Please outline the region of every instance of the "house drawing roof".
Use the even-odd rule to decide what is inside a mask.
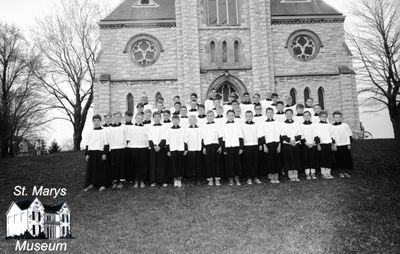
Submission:
[[[28,209],[35,200],[37,198],[33,197],[30,197],[32,198],[28,198],[23,200],[16,201],[15,203],[21,210],[25,210]]]
[[[147,7],[137,6],[140,0],[124,0],[106,17],[99,23],[121,23],[130,21],[131,22],[160,22],[164,21],[175,22],[176,18],[175,13],[175,0],[151,0],[150,3],[156,4],[156,7],[152,6]],[[304,16],[343,16],[343,14],[322,0],[264,0],[267,1],[271,1],[271,17]]]
[[[59,212],[65,203],[66,202],[61,202],[63,203],[60,203],[56,205],[52,206],[46,205],[44,205],[45,211],[47,213],[55,213]]]

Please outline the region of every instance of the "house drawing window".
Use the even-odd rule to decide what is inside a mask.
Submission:
[[[228,42],[224,41],[222,43],[222,57],[223,63],[227,63],[227,43]]]
[[[227,25],[231,26],[238,25],[239,21],[238,0],[206,0],[207,2],[208,25]]]
[[[325,107],[325,99],[324,101],[325,97],[324,99],[325,95],[325,92],[323,88],[321,86],[318,90],[318,102],[321,107],[321,109],[324,109]]]
[[[32,211],[32,220],[35,220],[35,211]]]
[[[290,95],[292,99],[292,105],[298,104],[297,103],[297,97],[296,99],[297,95],[297,92],[295,88],[292,88],[290,91]]]
[[[36,230],[34,229],[36,229],[34,224],[32,227],[32,235],[36,235]]]

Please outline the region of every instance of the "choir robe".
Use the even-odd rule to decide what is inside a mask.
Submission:
[[[189,118],[192,114],[193,115],[197,117],[198,116],[198,112],[197,109],[191,109],[189,105],[187,108],[188,109],[188,113],[187,114]]]
[[[127,150],[126,159],[127,173],[126,171],[128,181],[134,181],[132,180],[142,181],[146,181],[148,178],[149,151],[149,146],[148,129],[147,125],[139,124],[133,125],[127,125],[126,128]]]
[[[226,117],[222,116],[223,115],[219,116],[218,115],[214,118],[214,122],[218,125],[221,125],[226,123],[227,119],[226,121]]]
[[[233,109],[231,104],[230,103],[226,103],[228,104],[223,105],[224,110],[224,114],[226,117],[226,113],[229,111],[227,110],[232,110]]]
[[[95,128],[88,133],[86,142],[86,146],[85,155],[89,155],[89,159],[87,165],[85,184],[84,188],[92,185],[98,187],[102,186],[107,187],[111,185],[111,178],[109,169],[105,160],[102,160],[102,156],[108,154],[108,150],[109,148],[107,143],[106,132],[104,128],[98,127],[100,128]]]
[[[301,124],[305,121],[304,120],[303,114],[300,114],[298,113],[293,116],[293,120],[299,124]]]
[[[106,154],[107,158],[105,162],[106,164],[107,173],[108,173],[110,179],[110,181],[112,177],[111,174],[111,153],[108,145],[108,150]],[[108,138],[108,133],[111,129],[112,124],[106,125],[108,124],[105,124],[101,127],[104,129],[106,137],[107,142],[108,144],[107,136]]]
[[[266,120],[266,117],[262,115],[259,115],[255,114],[253,118],[253,121],[258,125],[262,123]]]
[[[206,116],[207,115],[198,115],[197,118],[197,124],[199,127],[200,128],[205,125],[207,121]]]
[[[252,111],[254,114],[254,104],[250,102],[251,103],[242,103],[240,104],[241,112],[241,117],[244,117],[247,110],[248,111]]]
[[[305,169],[315,169],[318,167],[317,154],[317,149],[315,141],[316,135],[316,125],[310,121],[302,121],[304,122],[300,124],[302,141],[301,139],[302,147],[301,152],[302,164],[302,168]],[[311,148],[307,145],[312,145],[312,147]]]
[[[262,140],[262,143],[265,143],[268,151],[264,157],[265,161],[266,168],[261,170],[260,174],[265,176],[265,173],[271,174],[275,174],[281,172],[281,157],[277,150],[278,146],[279,146],[280,142],[281,123],[272,119],[268,119],[259,126],[259,131],[258,138]]]
[[[266,100],[261,100],[260,103],[262,107],[262,114],[265,115],[266,115],[266,110],[269,106],[270,107],[274,108],[276,106],[272,106],[273,101],[272,100],[264,99]]]
[[[183,176],[184,172],[184,156],[185,146],[185,130],[179,126],[173,126],[167,130],[167,137],[166,141],[167,145],[167,151],[171,153],[169,164],[170,165],[169,176],[175,178]]]
[[[148,137],[149,141],[150,152],[149,159],[149,179],[150,183],[167,183],[169,179],[167,168],[166,140],[167,134],[167,128],[161,124],[154,124],[149,127]],[[160,151],[156,152],[154,148],[156,146],[160,146]]]
[[[162,123],[163,126],[168,129],[168,128],[172,127],[173,124],[171,120],[164,120]]]
[[[282,123],[286,120],[286,117],[284,112],[276,112],[274,115],[274,120],[279,122]]]
[[[207,111],[208,113],[208,111],[213,109],[214,108],[213,99],[209,98],[210,99],[206,99],[204,103],[206,113]]]
[[[319,114],[315,113],[312,115],[312,117],[311,121],[314,123],[319,123],[320,121]],[[327,119],[328,124],[329,123],[329,119]]]
[[[333,167],[336,169],[353,170],[353,161],[351,151],[348,147],[351,143],[352,139],[352,132],[348,124],[340,122],[334,122],[331,128],[331,132],[333,140],[336,146],[337,150],[333,152],[334,158],[334,162]]]
[[[244,151],[242,156],[242,175],[249,178],[257,177],[259,173],[258,170],[259,167],[258,162],[259,158],[258,131],[258,126],[254,121],[249,122],[245,121],[247,122],[241,124],[241,130],[243,137],[244,147]]]
[[[242,129],[240,123],[236,122],[236,118],[234,122],[227,122],[222,126],[221,131],[221,136],[223,140],[223,149],[226,154],[224,159],[225,163],[225,177],[230,178],[241,175],[241,161],[239,151],[244,149],[243,144],[243,136]]]
[[[201,131],[202,147],[206,149],[206,154],[204,157],[205,171],[202,175],[207,178],[220,177],[222,176],[222,159],[223,161],[222,155],[217,152],[221,145],[220,133],[221,125],[219,125],[214,122],[210,123],[209,122],[201,127]]]
[[[324,168],[332,168],[333,164],[332,142],[332,126],[328,122],[324,122],[320,121],[321,122],[316,123],[316,143],[320,145],[321,147],[321,151],[318,151],[318,158],[319,156],[318,163],[319,167]]]
[[[188,151],[185,162],[185,176],[192,178],[198,178],[202,177],[202,153],[201,148],[202,150],[202,144],[201,129],[197,126],[190,126],[185,130],[185,134],[184,141],[187,145]]]
[[[113,181],[124,181],[126,178],[125,162],[126,144],[127,144],[126,139],[126,127],[120,123],[118,124],[113,124],[110,129],[106,131],[107,135],[107,140],[109,144],[110,148],[111,156],[111,172]]]
[[[180,118],[180,123],[179,125],[183,128],[185,129],[189,127],[190,123],[189,125],[189,120],[188,116],[183,116],[181,117]]]
[[[283,169],[286,170],[297,170],[297,171],[301,170],[300,153],[300,144],[301,138],[300,125],[293,120],[291,121],[286,120],[282,123],[281,128],[282,151],[283,153]],[[295,147],[289,143],[293,140],[296,142]]]

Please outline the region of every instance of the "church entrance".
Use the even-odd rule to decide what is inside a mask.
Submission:
[[[221,99],[224,104],[228,103],[228,97],[230,94],[234,94],[238,97],[240,97],[234,86],[231,82],[227,81],[224,81],[216,91],[221,97],[223,99]]]
[[[208,90],[206,95],[208,99],[209,94],[212,89],[215,89],[217,93],[221,96],[223,104],[226,104],[228,101],[228,96],[231,94],[235,94],[238,100],[242,97],[243,93],[247,92],[247,90],[241,80],[234,76],[229,74],[229,72],[226,72],[226,73],[220,76],[213,81]]]

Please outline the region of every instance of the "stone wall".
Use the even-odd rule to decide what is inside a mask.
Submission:
[[[327,110],[329,114],[329,119],[332,120],[332,113],[337,110],[342,111],[344,119],[349,124],[353,131],[359,130],[359,116],[357,94],[355,90],[355,75],[327,75],[325,76],[321,75],[319,76],[303,76],[281,77],[275,77],[276,92],[280,95],[280,99],[282,99],[289,94],[290,89],[295,88],[297,93],[296,99],[298,103],[304,104],[304,91],[307,86],[310,90],[310,97],[314,99],[314,103],[318,103],[318,88],[323,87],[325,94],[324,98],[325,104],[325,110]]]
[[[155,79],[177,79],[177,75],[176,71],[177,67],[177,50],[176,27],[131,27],[129,28],[105,28],[101,29],[101,34],[100,38],[102,50],[100,57],[96,65],[96,71],[97,75],[106,74],[110,74],[111,80],[132,80]],[[160,53],[160,56],[157,62],[152,65],[146,67],[142,67],[132,62],[128,57],[129,51],[126,53],[122,53],[130,39],[134,36],[142,33],[151,35],[158,39],[162,45],[164,51]]]
[[[275,76],[297,75],[308,74],[329,74],[338,73],[338,66],[347,66],[352,70],[352,57],[347,51],[343,45],[345,41],[344,34],[344,26],[343,22],[337,22],[333,23],[314,23],[292,24],[272,24],[272,45],[274,65],[273,67]],[[305,30],[303,29],[313,31],[320,39],[323,45],[317,57],[311,61],[305,62],[300,61],[293,58],[286,47],[286,43],[290,35],[297,30]]]

